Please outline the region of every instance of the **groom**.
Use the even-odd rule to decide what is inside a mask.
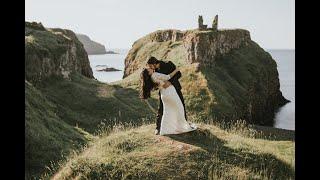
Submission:
[[[147,63],[149,67],[157,72],[165,74],[169,74],[175,70],[176,68],[176,66],[170,61],[166,62],[159,60],[154,57],[150,57],[147,62]],[[181,73],[179,70],[173,77],[167,81],[165,83],[163,86],[165,88],[169,87],[172,84],[175,88],[178,95],[183,105],[185,114],[185,118],[187,119],[186,113],[184,100],[183,96],[181,92],[181,86],[178,79],[181,77]],[[160,132],[161,121],[163,113],[163,104],[161,99],[160,90],[159,93],[159,105],[157,117],[155,134],[158,135]]]

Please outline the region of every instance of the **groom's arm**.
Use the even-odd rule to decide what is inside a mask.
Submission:
[[[182,75],[180,71],[178,71],[173,77],[169,79],[169,82],[173,83],[174,81],[178,81],[179,77],[180,79]],[[176,67],[170,60],[168,63],[168,64],[170,68],[170,70],[171,68],[173,72],[176,68]]]

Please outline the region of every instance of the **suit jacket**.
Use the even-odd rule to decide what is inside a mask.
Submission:
[[[160,68],[155,70],[157,71],[156,72],[162,73],[165,74],[169,74],[175,70],[176,68],[176,66],[170,61],[166,62],[162,61],[160,61]],[[181,86],[179,81],[177,80],[181,77],[181,73],[180,71],[178,72],[169,80],[173,86],[174,86],[176,90],[181,90]]]

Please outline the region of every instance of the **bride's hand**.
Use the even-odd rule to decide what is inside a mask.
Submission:
[[[169,81],[165,81],[165,82],[162,87],[165,88],[169,87],[171,84]]]

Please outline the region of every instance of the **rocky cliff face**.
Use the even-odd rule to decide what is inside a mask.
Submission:
[[[64,29],[53,29],[45,28],[39,23],[32,22],[34,23],[25,22],[25,61],[26,79],[30,82],[38,82],[49,76],[54,75],[62,76],[65,78],[69,78],[69,74],[73,72],[77,72],[89,78],[93,78],[93,74],[89,62],[88,56],[83,46],[76,36],[72,31]]]
[[[250,41],[250,35],[248,31],[239,29],[237,30],[229,30],[219,31],[218,33],[210,32],[191,33],[187,35],[184,39],[183,44],[187,51],[188,56],[187,61],[191,63],[199,62],[204,65],[212,65],[217,58],[228,53],[233,49],[240,48],[243,44],[243,46],[247,46]]]
[[[180,67],[183,75],[180,81],[183,87],[182,91],[184,95],[187,106],[187,110],[190,116],[202,116],[204,121],[209,119],[222,120],[226,120],[244,119],[252,123],[267,125],[272,125],[274,113],[277,108],[287,102],[281,93],[276,63],[271,56],[250,39],[250,34],[247,30],[240,29],[209,31],[190,30],[186,31],[170,30],[156,31],[138,40],[134,43],[125,60],[125,64],[124,79],[136,79],[139,77],[135,76],[145,64],[148,57],[153,56],[163,60],[170,60]],[[129,78],[128,76],[134,77],[136,78]]]
[[[101,44],[97,42],[93,41],[87,36],[83,34],[76,34],[79,40],[84,46],[85,49],[88,54],[88,55],[99,54],[105,54],[107,53],[104,45]]]

